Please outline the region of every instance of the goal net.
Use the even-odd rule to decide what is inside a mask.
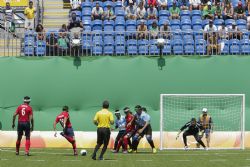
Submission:
[[[160,99],[160,149],[183,149],[184,145],[183,143],[182,132],[179,137],[176,141],[176,136],[179,130],[182,126],[193,118],[199,119],[202,113],[202,108],[207,108],[207,113],[211,116],[213,123],[213,129],[211,134],[210,132],[210,149],[244,149],[244,130],[245,132],[244,123],[245,117],[244,113],[245,109],[245,94],[161,94]],[[187,139],[189,148],[196,148],[196,142],[193,136],[189,136]],[[207,145],[205,134],[202,139],[205,145]]]

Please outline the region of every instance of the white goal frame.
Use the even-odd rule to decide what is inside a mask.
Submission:
[[[209,148],[212,149],[245,149],[245,94],[160,94],[160,150],[167,149],[171,150],[175,149],[177,150],[181,148],[164,148],[163,143],[163,128],[164,124],[163,119],[163,97],[166,96],[240,96],[242,97],[241,114],[241,144],[239,148]]]

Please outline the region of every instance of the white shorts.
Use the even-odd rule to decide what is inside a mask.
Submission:
[[[29,19],[25,18],[25,28],[28,29],[34,29],[34,19]]]
[[[8,21],[6,21],[5,24],[5,30],[8,31],[9,31],[9,27],[10,28],[12,23]]]

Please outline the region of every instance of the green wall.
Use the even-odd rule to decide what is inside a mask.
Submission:
[[[96,111],[100,109],[102,101],[107,98],[110,101],[112,110],[129,106],[133,108],[137,103],[147,107],[152,118],[153,130],[159,130],[159,101],[161,93],[231,93],[246,93],[246,130],[250,131],[250,113],[249,109],[250,103],[249,99],[250,93],[250,57],[232,56],[209,57],[205,58],[199,57],[183,57],[179,56],[169,57],[165,59],[165,66],[161,69],[158,65],[158,58],[140,57],[104,57],[84,57],[79,60],[72,58],[53,57],[45,58],[28,58],[4,57],[0,58],[0,120],[3,130],[10,130],[12,115],[16,108],[22,101],[23,96],[28,95],[32,97],[32,105],[34,109],[35,125],[35,130],[52,130],[52,125],[56,115],[60,112],[63,105],[69,105],[71,118],[75,130],[91,131],[96,129],[92,123],[92,119]]]

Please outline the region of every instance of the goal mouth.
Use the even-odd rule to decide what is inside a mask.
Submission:
[[[179,150],[183,150],[184,146],[182,137],[181,133],[177,141],[176,138],[177,134],[180,128],[192,118],[200,119],[204,121],[201,117],[203,108],[207,108],[207,114],[211,117],[212,121],[211,125],[208,129],[212,128],[212,133],[208,133],[203,135],[202,141],[207,145],[207,137],[210,135],[209,149],[213,150],[234,149],[245,149],[244,143],[245,137],[244,135],[245,131],[245,94],[161,94],[160,97],[160,149]],[[189,148],[192,150],[196,150],[196,141],[193,136],[189,136],[187,140],[189,144]]]

